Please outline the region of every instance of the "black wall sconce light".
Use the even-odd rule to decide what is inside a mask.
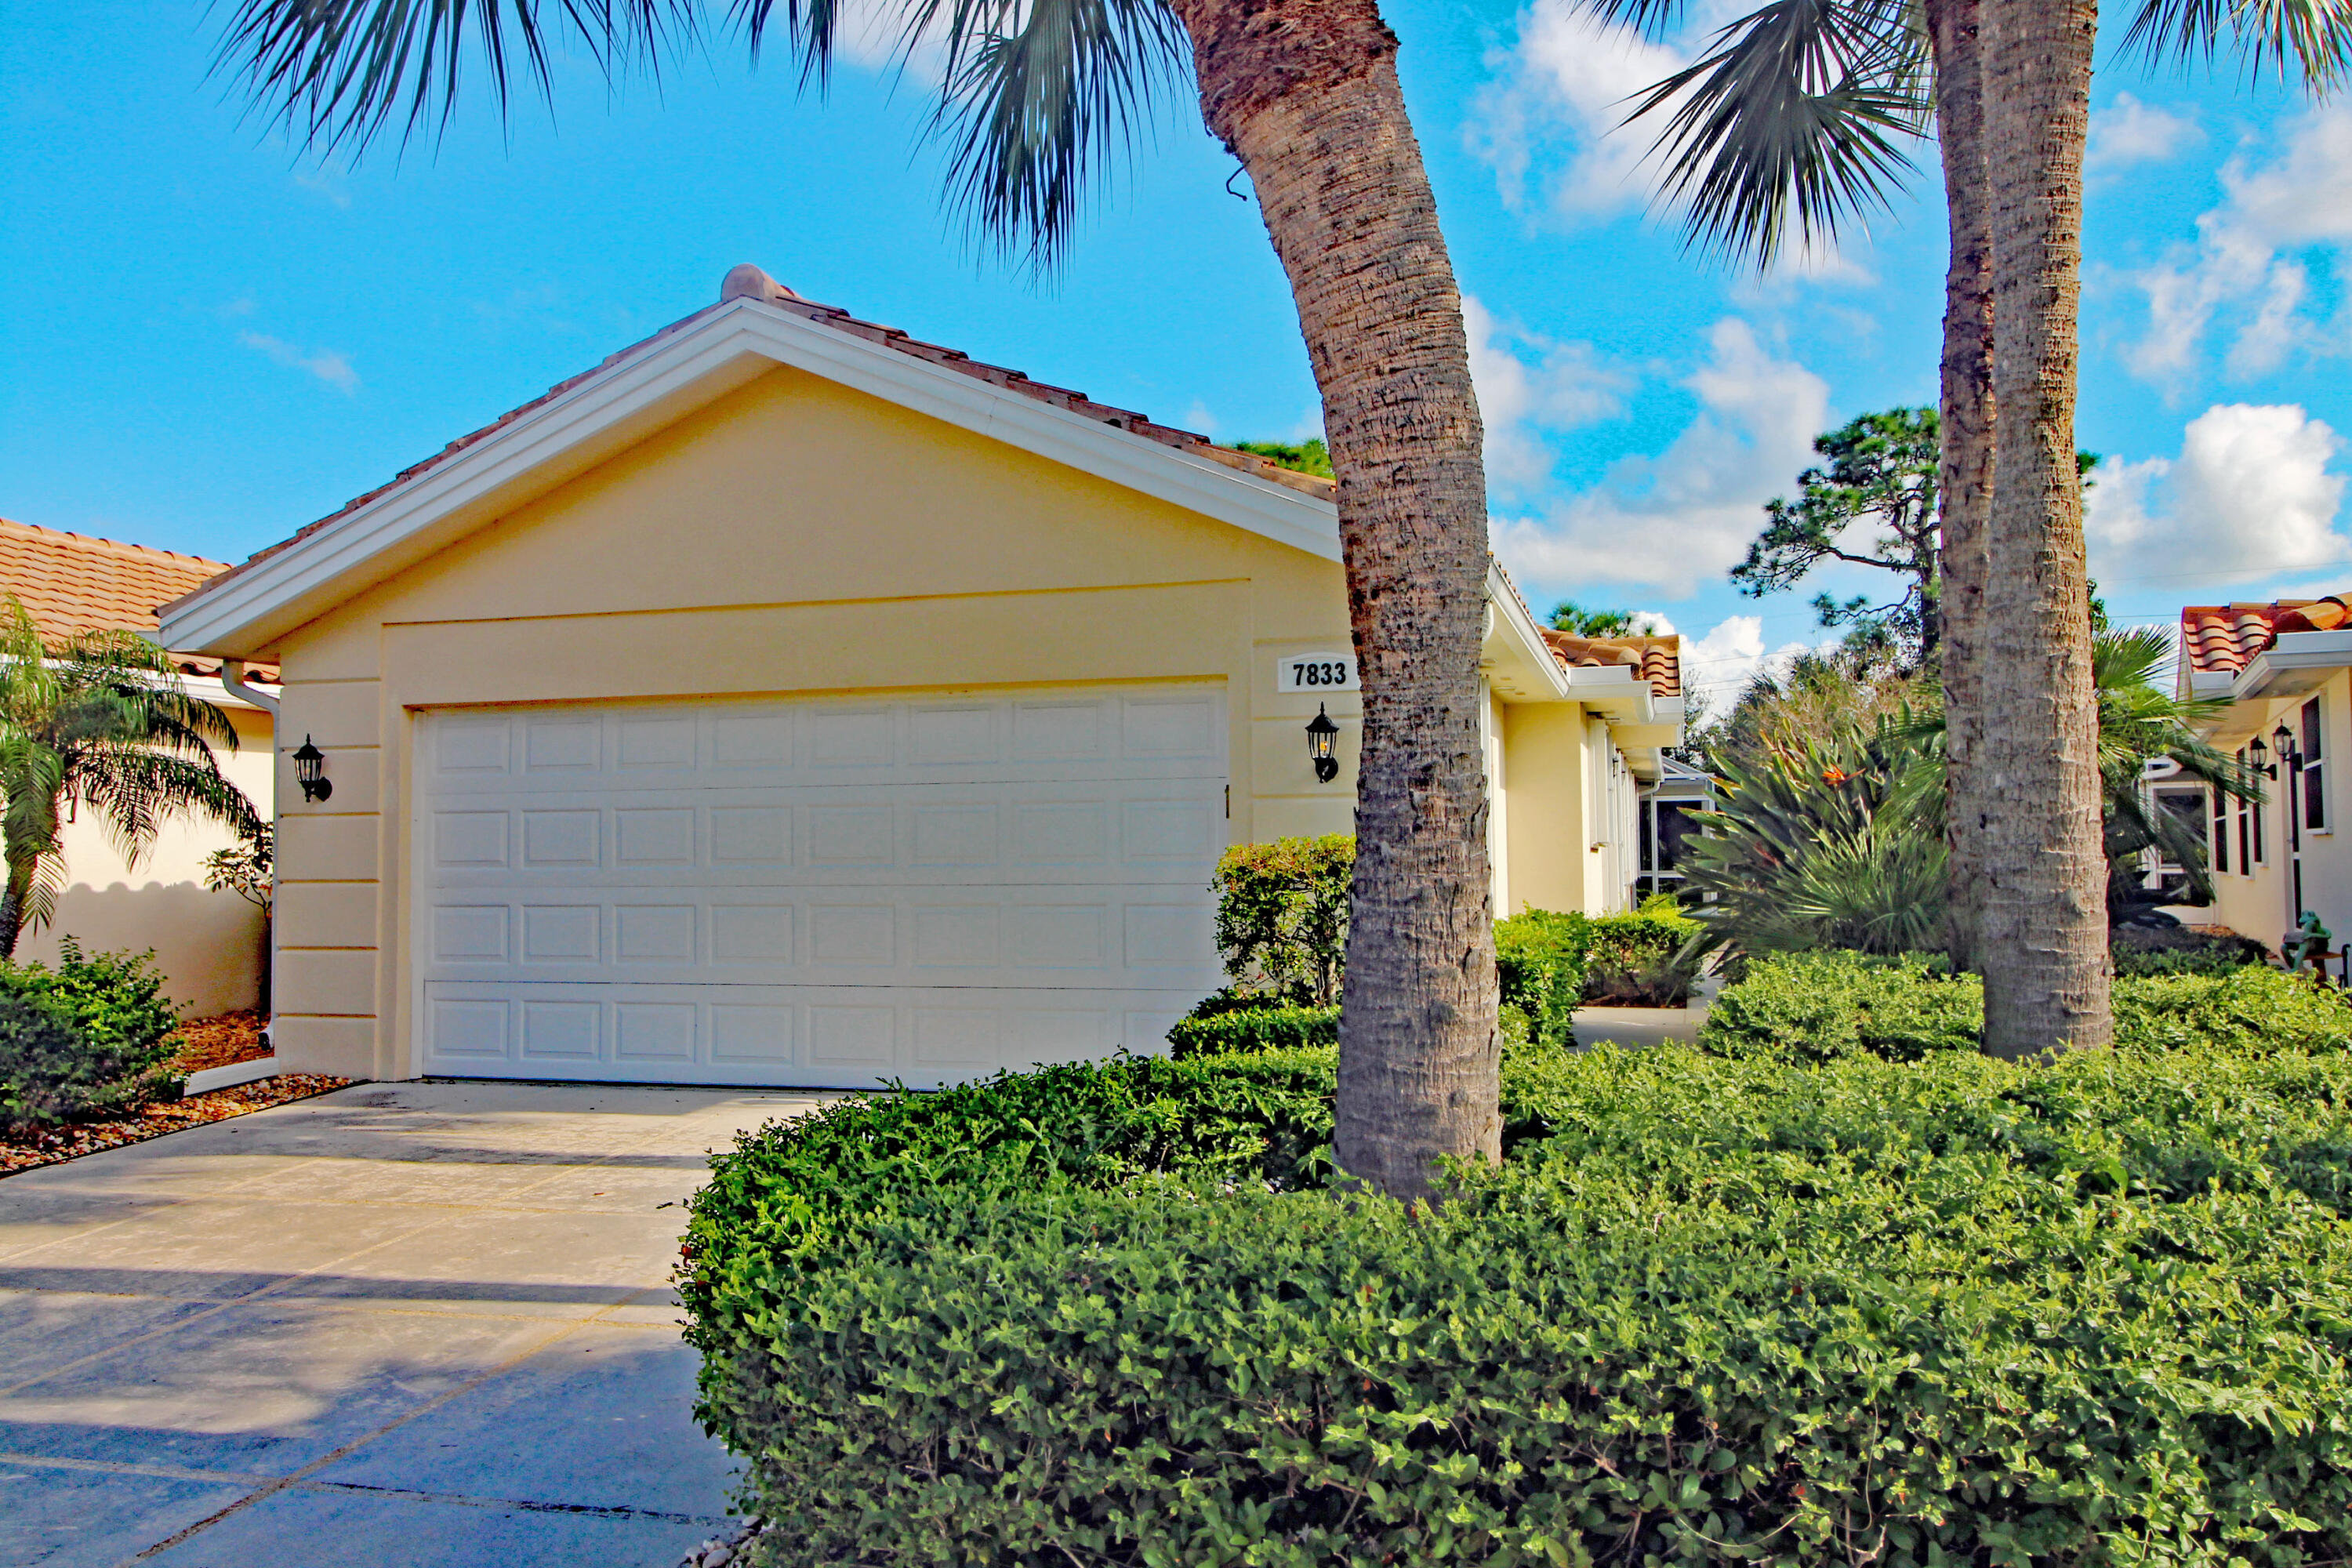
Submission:
[[[307,733],[304,742],[292,755],[297,778],[306,802],[326,801],[332,794],[332,784],[324,775],[324,756]]]
[[[1334,752],[1339,728],[1329,717],[1324,705],[1318,703],[1318,715],[1306,727],[1315,774],[1318,782],[1328,783],[1336,778],[1339,768]]]

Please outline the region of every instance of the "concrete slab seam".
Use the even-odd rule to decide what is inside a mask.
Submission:
[[[377,1439],[467,1394],[585,1328],[595,1326],[605,1312],[614,1311],[636,1303],[625,1300],[569,1324],[465,1383],[353,1439],[284,1478],[273,1481],[122,1561],[115,1568],[132,1568],[253,1505],[299,1486],[321,1469],[342,1459]],[[381,1492],[386,1489],[364,1489]]]

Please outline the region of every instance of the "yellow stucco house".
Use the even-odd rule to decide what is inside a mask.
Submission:
[[[167,642],[282,668],[276,1042],[286,1068],[383,1079],[419,1075],[857,1087],[950,1082],[1006,1067],[1158,1047],[1170,1023],[1220,981],[1207,881],[1228,843],[1350,828],[1358,709],[1331,485],[814,303],[745,266],[728,275],[719,301],[619,353],[164,609]],[[1682,729],[1675,640],[1547,635],[1497,569],[1484,657],[1497,907],[1619,908],[1635,874],[1635,787]],[[1324,710],[1339,726],[1338,776],[1318,779],[1304,727]],[[306,798],[288,758],[308,739],[331,795]]]
[[[234,843],[234,834],[209,820],[168,816],[136,863],[128,862],[98,819],[85,813],[69,818],[62,830],[65,885],[48,925],[22,934],[15,957],[53,964],[68,936],[88,952],[153,950],[170,997],[196,1017],[256,1006],[264,969],[262,914],[254,903],[205,886],[205,857]],[[0,587],[16,597],[48,647],[78,633],[98,630],[157,631],[156,606],[227,569],[225,563],[0,519]],[[218,661],[184,656],[178,660],[186,689],[222,709],[236,733],[237,749],[216,753],[222,770],[265,815],[270,808],[272,728],[267,693],[247,687],[258,701],[225,689]]]
[[[2221,924],[2276,949],[2302,910],[2316,910],[2341,947],[2352,934],[2352,835],[2339,819],[2343,797],[2336,787],[2352,726],[2352,614],[2339,598],[2188,606],[2181,614],[2179,678],[2180,695],[2220,700],[2224,706],[2202,727],[2208,741],[2242,760],[2271,768],[2263,804],[2231,801],[2192,782],[2158,780],[2149,786],[2159,801],[2202,826],[2216,896],[2211,907],[2178,911],[2191,921]],[[2289,742],[2283,756],[2277,740],[2282,727]]]

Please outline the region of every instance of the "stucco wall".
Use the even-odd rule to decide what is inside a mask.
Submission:
[[[262,963],[262,921],[257,909],[234,894],[210,891],[204,885],[204,858],[233,842],[233,834],[209,822],[176,818],[165,824],[136,867],[128,866],[100,824],[86,813],[64,829],[68,883],[51,924],[21,939],[16,958],[54,963],[62,938],[70,935],[88,952],[154,949],[172,998],[198,1016],[257,1005]],[[239,734],[239,750],[220,754],[221,766],[266,815],[270,808],[272,763],[270,720],[254,709],[226,708]]]
[[[2330,821],[2326,830],[2303,833],[2304,898],[2342,944],[2352,938],[2352,824],[2345,815],[2352,810],[2352,672],[2338,671],[2315,691],[2263,703],[2255,730],[2268,744],[2271,731],[2282,721],[2295,729],[2302,707],[2312,694],[2320,697],[2326,760],[2322,775]],[[2266,856],[2251,875],[2237,863],[2235,838],[2231,839],[2231,869],[2216,877],[2216,901],[2206,917],[2274,947],[2294,917],[2287,873],[2291,842],[2280,782],[2265,784],[2271,797],[2263,805]]]
[[[778,370],[291,634],[273,651],[285,667],[284,734],[316,738],[337,787],[325,805],[306,805],[281,774],[278,1044],[290,1064],[375,1078],[409,1073],[405,914],[394,868],[409,863],[410,731],[416,710],[443,705],[633,700],[1198,680],[1223,684],[1229,700],[1233,840],[1350,829],[1359,708],[1352,696],[1276,695],[1274,665],[1279,654],[1348,647],[1340,567],[794,371]],[[1320,700],[1342,727],[1340,775],[1328,785],[1313,780],[1302,730]]]

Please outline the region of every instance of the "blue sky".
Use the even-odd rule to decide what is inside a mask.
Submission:
[[[1,516],[237,560],[551,384],[710,300],[728,266],[753,260],[805,295],[1226,439],[1311,432],[1318,405],[1286,289],[1253,207],[1223,189],[1234,167],[1180,102],[1097,205],[1064,272],[1045,286],[982,258],[942,215],[920,84],[852,63],[822,101],[722,37],[707,58],[610,92],[582,58],[561,63],[553,114],[526,100],[503,132],[480,92],[438,145],[377,146],[357,165],[304,156],[241,114],[230,87],[209,78],[206,10],[199,4],[0,4],[12,58],[0,111]],[[1717,10],[1660,45],[1595,33],[1559,0],[1467,5],[1416,0],[1387,8],[1468,308],[1488,439],[1496,545],[1539,605],[1561,595],[1659,613],[1693,638],[1698,675],[1727,689],[1767,653],[1818,637],[1800,596],[1743,601],[1724,582],[1769,496],[1789,489],[1813,434],[1864,410],[1932,400],[1944,241],[1930,146],[1911,198],[1837,250],[1758,281],[1687,255],[1649,204],[1641,134],[1610,134],[1621,99],[1690,55]],[[2338,277],[2352,234],[2352,109],[2312,109],[2286,89],[2105,59],[2095,89],[2080,441],[2110,458],[2091,506],[2093,569],[2121,616],[2168,619],[2183,602],[2352,585],[2343,502],[2352,319]]]

